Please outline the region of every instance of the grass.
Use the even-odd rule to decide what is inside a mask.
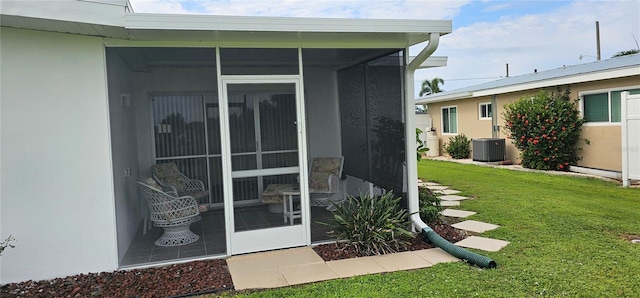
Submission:
[[[482,236],[511,241],[510,245],[498,252],[479,252],[494,259],[499,267],[493,270],[481,270],[461,262],[441,264],[425,269],[363,276],[270,290],[238,294],[242,297],[397,297],[519,297],[542,296],[617,297],[640,297],[640,244],[633,244],[623,237],[629,234],[640,235],[640,189],[624,189],[613,183],[596,179],[551,175],[543,173],[523,172],[438,161],[420,161],[418,169],[420,178],[450,186],[476,199],[462,202],[460,209],[478,211],[471,219],[500,224],[501,228],[483,233]]]

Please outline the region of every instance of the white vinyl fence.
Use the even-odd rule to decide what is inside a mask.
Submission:
[[[632,95],[628,92],[623,92],[621,98],[621,116],[622,138],[622,179],[624,187],[628,187],[631,180],[640,180],[640,94]]]

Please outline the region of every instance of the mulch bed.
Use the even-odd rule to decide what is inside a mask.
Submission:
[[[34,282],[29,281],[4,285],[0,289],[0,297],[135,297],[167,297],[178,296],[193,293],[218,292],[233,289],[233,284],[225,260],[217,259],[218,260],[196,261],[182,264],[178,264],[162,267],[110,272],[83,274],[50,280]]]
[[[194,294],[214,293],[233,290],[233,283],[225,260],[221,259],[198,261],[161,267],[109,272],[83,274],[50,280],[40,281],[29,281],[4,285],[0,289],[0,297],[4,298],[9,297],[171,297]],[[348,248],[342,243],[332,243],[317,246],[313,248],[325,261],[361,257],[355,250]],[[465,232],[454,228],[447,224],[437,225],[433,228],[439,235],[453,243],[461,240],[467,237]],[[422,240],[422,237],[415,237],[403,251],[426,249],[435,246]]]
[[[359,257],[363,257],[364,255],[359,254],[355,249],[342,242],[335,243],[320,245],[313,248],[316,253],[325,261],[338,260]],[[443,224],[439,225],[435,225],[433,229],[436,233],[450,242],[453,243],[457,242],[466,238],[467,234],[465,231],[456,229],[447,224]],[[421,236],[412,238],[407,246],[399,250],[398,252],[407,251],[412,251],[424,249],[435,248],[436,246],[423,240]]]

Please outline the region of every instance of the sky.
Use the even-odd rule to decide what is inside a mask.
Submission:
[[[609,0],[590,0],[502,1],[482,0],[476,1],[384,0],[206,0],[184,1],[180,0],[130,0],[136,13],[172,13],[249,16],[314,17],[384,19],[445,19],[453,21],[453,32],[440,38],[439,46],[433,56],[448,56],[448,66],[415,71],[416,87],[424,80],[440,77],[445,81],[441,88],[447,91],[498,79],[506,76],[506,65],[509,64],[509,76],[514,76],[557,68],[561,66],[595,62],[597,53],[595,22],[599,21],[601,53],[602,59],[607,59],[619,51],[637,49],[640,38],[640,0],[617,1]],[[424,45],[419,45],[410,49],[410,54],[415,56]]]

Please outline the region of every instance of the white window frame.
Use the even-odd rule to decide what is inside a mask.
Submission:
[[[480,102],[482,103],[478,103],[478,119],[481,120],[492,120],[492,115],[487,117],[483,117],[482,114],[483,110],[486,110],[487,114],[488,115],[492,113],[492,111],[491,102]]]
[[[611,108],[611,92],[630,90],[631,89],[640,89],[640,85],[636,85],[634,86],[621,87],[615,88],[599,89],[595,90],[583,91],[578,93],[580,114],[581,117],[584,118],[584,96],[589,95],[597,94],[606,93],[608,97],[608,112],[609,120],[606,122],[584,122],[583,126],[619,126],[622,124],[619,122],[611,122],[611,117],[612,113]]]
[[[441,107],[440,119],[442,132],[443,135],[457,135],[459,130],[458,123],[458,118],[459,110],[456,104],[451,106],[445,106]],[[447,132],[444,131],[444,121],[443,112],[445,109],[449,109],[451,108],[456,108],[456,120],[455,118],[456,131],[455,133]],[[449,114],[450,116],[450,111]]]

